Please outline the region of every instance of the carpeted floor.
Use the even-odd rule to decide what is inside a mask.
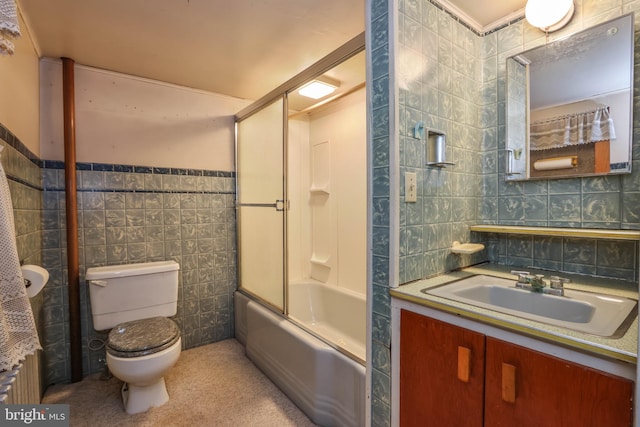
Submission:
[[[165,378],[170,399],[169,403],[142,414],[128,415],[123,408],[120,393],[121,382],[115,378],[105,381],[100,379],[100,375],[93,375],[77,383],[51,386],[46,392],[43,403],[61,403],[70,405],[72,427],[81,426],[155,426],[187,426],[192,427],[207,426],[231,426],[236,427],[267,426],[280,427],[289,426],[302,427],[315,425],[272,383],[245,357],[243,345],[231,339],[181,352],[179,360]]]

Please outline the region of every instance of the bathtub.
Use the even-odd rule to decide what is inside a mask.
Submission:
[[[236,338],[245,346],[247,357],[267,375],[313,422],[322,426],[361,426],[365,424],[365,371],[364,362],[366,321],[364,297],[317,283],[298,283],[290,285],[289,293],[292,322],[239,292],[234,295]],[[324,339],[319,339],[308,331],[321,335]],[[323,340],[331,340],[331,345]]]

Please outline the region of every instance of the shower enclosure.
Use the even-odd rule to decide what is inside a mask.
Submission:
[[[248,356],[316,422],[323,425],[360,425],[364,423],[365,381],[364,377],[366,326],[366,121],[364,35],[360,35],[236,116],[238,258],[239,262],[239,291],[235,296],[236,336],[245,344]],[[328,83],[333,87],[333,92],[318,99],[306,98],[298,90],[313,81]]]

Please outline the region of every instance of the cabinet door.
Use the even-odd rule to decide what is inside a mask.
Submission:
[[[483,418],[484,352],[484,336],[480,334],[408,311],[401,310],[400,362],[400,426],[434,426],[438,427],[482,426]]]
[[[486,348],[485,426],[551,427],[584,426],[602,427],[607,426],[631,426],[632,418],[633,381],[628,380],[498,340],[487,337]]]

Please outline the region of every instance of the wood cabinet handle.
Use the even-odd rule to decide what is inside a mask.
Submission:
[[[470,360],[471,350],[465,347],[459,346],[458,349],[458,359],[457,378],[461,381],[466,383],[469,382],[470,374]]]
[[[511,403],[515,403],[516,397],[516,366],[502,362],[502,399],[506,402]]]

